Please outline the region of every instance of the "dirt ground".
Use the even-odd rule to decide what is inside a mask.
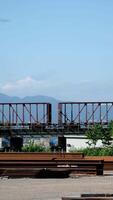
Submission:
[[[0,178],[0,200],[61,200],[62,195],[63,196],[78,196],[82,193],[113,193],[113,173],[112,171],[109,175],[109,173],[99,177],[100,176],[77,176],[73,178],[61,179],[14,179]]]

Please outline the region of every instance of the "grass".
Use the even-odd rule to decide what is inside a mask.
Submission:
[[[40,144],[35,144],[35,143],[30,141],[28,144],[22,147],[22,152],[50,152],[50,148]]]
[[[113,146],[109,146],[111,147],[105,147],[99,148],[95,147],[97,148],[92,148],[90,147],[77,149],[75,148],[70,149],[70,152],[80,152],[84,153],[85,156],[113,156]]]

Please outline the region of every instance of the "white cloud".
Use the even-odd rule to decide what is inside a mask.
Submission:
[[[104,101],[104,100],[108,101],[113,99],[112,90],[113,90],[113,86],[112,81],[110,83],[106,82],[102,83],[103,82],[98,82],[87,80],[82,80],[78,82],[68,82],[70,81],[65,82],[62,80],[56,80],[52,77],[48,77],[48,80],[43,80],[45,79],[39,80],[35,79],[29,76],[28,76],[23,79],[18,80],[14,82],[8,82],[4,84],[5,85],[0,84],[0,92],[11,96],[16,96],[23,97],[28,96],[43,95],[55,97],[55,98],[68,101],[99,101],[97,100]]]
[[[49,81],[42,80],[38,80],[31,78],[33,77],[27,76],[26,78],[18,80],[14,82],[9,82],[5,84],[0,86],[0,88],[1,92],[9,95],[25,96],[28,95],[36,95],[40,93],[41,91],[44,92],[44,90],[50,86],[50,85]]]

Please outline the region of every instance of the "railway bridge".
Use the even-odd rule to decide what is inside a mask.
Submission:
[[[0,103],[0,134],[15,132],[17,134],[77,134],[84,133],[90,126],[94,126],[96,124],[100,124],[104,127],[107,128],[110,121],[113,120],[113,102],[59,102],[57,106],[57,110],[55,112],[55,109],[51,103],[45,102],[44,103],[40,102],[35,102],[37,103]],[[54,113],[58,113],[55,116],[55,120],[54,122],[53,117]]]

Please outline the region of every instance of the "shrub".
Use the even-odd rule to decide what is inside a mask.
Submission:
[[[111,140],[112,142],[113,132],[113,121],[111,121],[108,125],[108,127],[106,128],[101,125],[98,124],[92,127],[89,127],[89,128],[86,132],[85,134],[87,139],[88,139],[88,142],[87,142],[89,146],[91,146],[95,147],[98,141],[98,140],[102,140],[101,141],[104,147],[105,146],[110,146],[112,144]]]
[[[102,126],[97,124],[98,125],[92,126],[94,127],[89,127],[89,128],[86,132],[85,134],[87,139],[88,139],[88,142],[87,142],[89,146],[92,146],[92,144],[94,148],[95,147],[97,143],[98,140],[101,140],[103,133],[103,131]]]
[[[90,148],[92,147],[82,148],[77,149],[75,148],[70,148],[70,151],[68,152],[74,152],[72,153],[76,152],[80,152],[84,153],[85,156],[113,156],[113,146],[109,146],[111,147],[107,147],[99,148],[100,147],[96,148]]]
[[[34,141],[29,141],[29,143],[27,145],[23,146],[22,151],[25,152],[50,152],[50,148],[40,144],[35,144]]]

